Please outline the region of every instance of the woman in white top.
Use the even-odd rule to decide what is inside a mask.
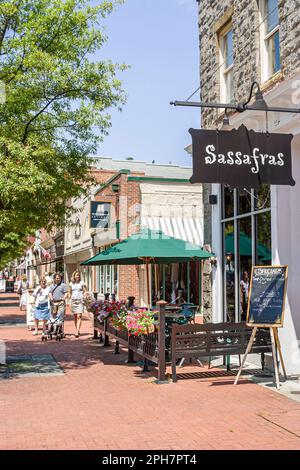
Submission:
[[[39,321],[43,321],[43,335],[46,334],[46,323],[50,316],[49,287],[47,283],[45,278],[42,278],[39,285],[35,290],[33,294],[35,301],[34,322],[35,320],[35,330],[32,335],[38,335],[38,325]]]
[[[81,273],[77,270],[73,272],[71,279],[71,283],[69,285],[69,296],[71,299],[71,312],[74,316],[75,329],[76,329],[75,337],[78,338],[80,335],[80,330],[82,321],[82,317],[84,310],[84,298],[87,292],[86,287],[84,283],[81,279]]]
[[[27,306],[28,298],[28,294],[29,284],[27,280],[27,276],[26,275],[22,275],[22,278],[20,282],[19,283],[17,292],[20,296],[20,301],[19,306],[21,311],[24,310],[26,310]]]

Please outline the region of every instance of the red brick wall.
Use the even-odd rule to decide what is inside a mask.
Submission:
[[[136,224],[141,199],[139,183],[128,181],[128,174],[120,174],[113,182],[113,184],[119,184],[119,190],[118,194],[114,193],[110,185],[98,192],[94,199],[97,201],[106,201],[111,203],[116,213],[117,219],[119,215],[120,225],[120,239],[124,239],[139,230],[139,225]],[[134,296],[138,304],[140,300],[139,283],[138,267],[133,265],[134,266],[119,266],[119,279],[118,283],[119,287],[119,299],[126,300],[128,296]],[[142,176],[142,173],[131,173],[131,176]]]

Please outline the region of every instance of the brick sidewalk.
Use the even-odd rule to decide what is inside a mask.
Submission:
[[[42,343],[40,337],[33,337],[26,327],[0,327],[0,338],[6,342],[8,355],[47,355],[52,354],[65,373],[58,375],[23,375],[0,380],[0,449],[229,449],[300,449],[300,405],[293,401],[244,379],[237,387],[232,386],[233,377],[220,374],[215,370],[200,377],[199,372],[207,370],[185,366],[177,384],[157,385],[153,383],[155,377],[153,373],[142,373],[140,365],[125,365],[127,353],[123,351],[120,355],[113,355],[113,347],[104,348],[96,342],[91,341],[92,330],[88,321],[84,321],[81,338],[75,340],[73,322],[69,316],[66,325],[67,338],[60,343],[54,341]],[[0,312],[0,318],[19,316],[17,311]],[[196,370],[199,374],[190,380],[182,380]]]

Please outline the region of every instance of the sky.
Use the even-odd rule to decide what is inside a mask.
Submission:
[[[185,100],[199,85],[198,9],[197,0],[127,0],[124,4],[119,6],[104,22],[108,37],[108,42],[97,54],[97,58],[109,58],[115,62],[128,64],[132,68],[119,74],[127,95],[127,102],[122,112],[111,110],[112,124],[109,134],[99,148],[98,155],[124,159],[128,157],[149,162],[178,164],[191,167],[191,158],[183,149],[192,142],[188,129],[192,127],[199,128],[200,118],[200,109],[170,106],[169,102],[175,100]],[[198,100],[199,96],[195,95],[194,100]]]

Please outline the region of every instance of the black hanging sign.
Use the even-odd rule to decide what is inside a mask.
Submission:
[[[253,266],[252,270],[246,323],[251,326],[276,327],[282,327],[283,323],[284,311],[286,294],[288,267],[286,266]]]
[[[203,130],[189,129],[192,138],[193,156],[193,174],[190,182],[195,183],[218,183],[227,184],[233,188],[254,188],[258,189],[261,184],[296,185],[292,177],[291,148],[292,134],[285,134],[265,133],[249,130],[244,125],[230,131],[212,130]]]
[[[109,228],[110,222],[110,203],[102,202],[96,202],[92,201],[91,204],[91,218],[90,227],[93,228]]]

